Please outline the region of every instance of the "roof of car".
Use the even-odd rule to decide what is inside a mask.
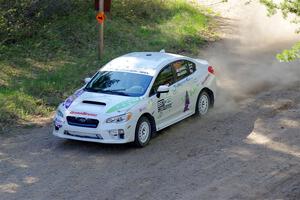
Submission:
[[[157,70],[160,70],[162,64],[166,62],[174,60],[177,58],[184,58],[183,56],[179,55],[161,52],[133,52],[135,53],[130,53],[117,58],[113,60],[103,67],[101,70],[106,71],[125,71],[139,73],[151,75],[153,76]]]

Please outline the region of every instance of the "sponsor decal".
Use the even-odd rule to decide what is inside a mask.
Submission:
[[[190,92],[190,96],[194,96],[195,95],[197,91],[197,87],[195,87],[191,89]]]
[[[176,70],[177,74],[177,77],[180,77],[187,74],[187,72],[184,68],[183,70]]]
[[[73,99],[71,95],[69,98],[67,98],[64,104],[65,108],[68,109],[74,100]]]
[[[148,103],[147,109],[152,110],[153,108],[153,103],[154,105],[153,100],[149,100]]]
[[[127,69],[123,69],[113,68],[109,68],[112,69],[115,71],[130,72],[143,74],[148,75],[152,74],[153,72],[152,73],[151,72],[152,70],[150,72],[149,74],[149,71],[143,70]]]
[[[83,91],[85,90],[82,89],[78,90],[72,95],[65,100],[64,105],[66,109],[68,109],[76,98],[77,98],[85,92]]]
[[[158,112],[162,112],[163,111],[171,108],[172,106],[172,101],[169,99],[162,99],[158,101],[157,104],[158,108]]]
[[[198,89],[196,86],[190,90],[186,91],[188,92],[188,97],[190,97],[188,98],[193,97],[199,93],[197,93]],[[181,96],[180,98],[180,102],[183,103],[187,102],[186,101],[186,94],[185,96]],[[190,99],[189,100],[190,102]]]
[[[186,92],[185,101],[184,112],[188,111],[189,109],[190,101],[189,96],[187,90]]]
[[[126,108],[131,107],[137,104],[140,100],[139,98],[135,98],[133,99],[127,100],[117,104],[113,106],[109,109],[108,110],[106,113],[110,113],[115,112],[122,109]]]
[[[147,71],[133,70],[127,70],[128,72],[132,72],[144,74],[148,75],[149,73]]]
[[[202,82],[202,85],[204,85],[206,81],[207,81],[210,76],[210,74],[208,74]]]
[[[87,116],[91,116],[95,117],[98,115],[96,114],[84,112],[79,112],[71,111],[70,114],[75,115],[80,115]]]
[[[63,121],[57,118],[54,119],[54,124],[56,127],[61,128],[63,124]]]

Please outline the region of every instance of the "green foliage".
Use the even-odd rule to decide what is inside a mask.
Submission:
[[[37,1],[29,0],[0,0],[0,43],[11,43],[16,42],[20,40],[24,37],[32,37],[38,33],[39,29],[56,18],[70,14],[72,10],[79,11],[85,4],[79,2],[81,1],[55,0],[51,0],[51,4],[48,0],[35,0]]]
[[[104,57],[99,63],[97,53],[97,29],[94,9],[92,1],[46,0],[0,0],[0,114],[0,124],[8,124],[13,119],[21,123],[42,116],[49,116],[60,102],[72,93],[76,88],[80,87],[82,79],[93,74],[99,67],[113,58],[132,51],[158,51],[164,47],[168,52],[191,54],[197,54],[198,46],[204,44],[208,41],[217,37],[212,30],[211,11],[194,4],[188,3],[184,0],[113,0],[112,11],[107,17],[105,24],[105,50]]]
[[[283,0],[279,1],[269,0],[260,0],[260,2],[266,6],[271,14],[275,14],[277,11],[281,11],[284,16],[284,17],[288,17],[290,15],[294,15],[295,17],[299,17],[300,15],[300,1],[298,0]]]
[[[278,11],[282,13],[285,19],[286,18],[291,17],[293,23],[300,23],[299,18],[300,20],[300,1],[298,0],[283,0],[279,1],[269,0],[260,0],[260,2],[266,6],[268,10],[268,15],[272,15],[278,12]],[[292,48],[288,50],[284,50],[282,53],[277,55],[277,58],[281,61],[285,61],[287,62],[295,60],[299,58],[300,51],[300,47],[299,42],[292,47]]]
[[[277,59],[283,62],[286,61],[288,62],[293,61],[297,59],[300,59],[300,42],[296,43],[290,50],[285,50],[280,54],[277,55]]]

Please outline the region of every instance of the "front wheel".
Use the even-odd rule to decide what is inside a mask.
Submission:
[[[140,147],[144,147],[145,146],[149,143],[151,136],[152,131],[151,124],[148,118],[143,116],[138,120],[135,133],[135,142],[134,142],[136,146]]]
[[[206,94],[208,93],[204,91],[200,93],[197,100],[196,111],[196,116],[200,116],[201,117],[205,116],[208,112],[210,107],[210,98],[208,94]]]

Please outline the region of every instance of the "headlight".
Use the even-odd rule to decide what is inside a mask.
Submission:
[[[60,117],[64,118],[62,117],[64,117],[63,113],[59,110],[57,110],[56,114]]]
[[[128,113],[121,115],[115,116],[107,119],[106,122],[107,123],[116,123],[125,122],[131,119],[132,115],[132,113],[128,112],[130,113]]]

